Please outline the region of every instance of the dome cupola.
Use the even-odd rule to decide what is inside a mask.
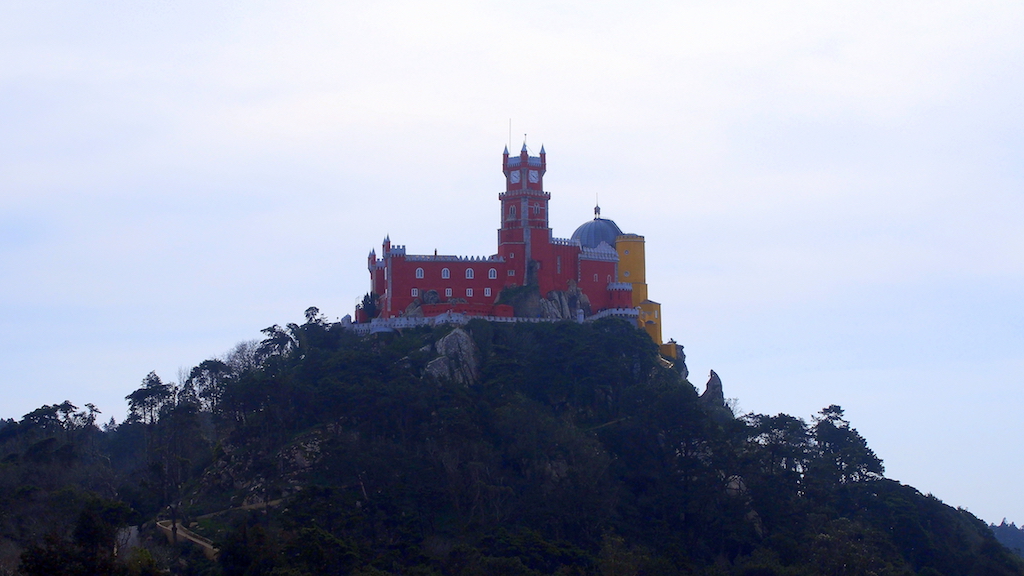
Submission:
[[[571,239],[579,241],[582,246],[588,248],[595,248],[602,242],[606,242],[609,246],[614,247],[616,240],[622,233],[618,226],[611,220],[600,218],[600,207],[596,205],[594,219],[578,227],[572,235]]]

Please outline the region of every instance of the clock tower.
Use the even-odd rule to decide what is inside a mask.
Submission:
[[[551,195],[543,190],[543,178],[546,171],[546,152],[542,145],[539,157],[530,156],[525,143],[519,155],[510,157],[508,149],[503,152],[503,172],[506,178],[506,190],[499,195],[501,206],[501,226],[498,232],[498,253],[507,263],[506,285],[521,285],[537,283],[537,272],[542,261],[549,251],[551,236],[548,218],[548,203]]]

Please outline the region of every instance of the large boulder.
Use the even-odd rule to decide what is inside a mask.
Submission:
[[[498,298],[498,303],[512,305],[515,317],[525,317],[532,318],[543,317],[542,299],[536,285],[527,285],[526,286],[510,287],[503,288]]]
[[[404,312],[404,317],[423,317],[424,315],[421,304],[421,300],[419,298],[415,298],[407,307]]]
[[[422,304],[436,304],[440,302],[440,298],[439,293],[435,290],[431,289],[423,293],[422,299]]]
[[[480,376],[480,370],[479,351],[471,336],[461,328],[457,328],[436,342],[435,347],[438,357],[428,362],[424,371],[431,376],[441,379],[449,379],[457,383],[468,385],[477,382]]]

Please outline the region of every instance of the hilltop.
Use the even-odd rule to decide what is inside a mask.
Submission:
[[[476,319],[464,327],[442,326],[360,337],[308,310],[305,324],[267,327],[263,341],[239,344],[230,354],[202,362],[178,385],[151,374],[128,396],[129,420],[99,430],[94,412],[65,404],[46,406],[0,429],[0,574],[20,564],[23,574],[154,573],[164,568],[178,574],[632,574],[767,575],[858,574],[899,575],[1024,575],[1024,563],[996,541],[990,529],[973,515],[884,476],[883,463],[836,405],[825,407],[808,421],[791,415],[732,414],[714,374],[702,396],[687,379],[684,361],[666,362],[647,334],[624,321],[495,324]],[[179,528],[180,543],[170,547],[154,521]],[[113,547],[129,525],[140,527],[134,546]],[[188,533],[217,550],[216,561],[204,556],[202,546],[183,541]]]

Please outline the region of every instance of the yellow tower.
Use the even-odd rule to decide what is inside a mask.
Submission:
[[[674,343],[670,344],[662,344],[661,321],[661,304],[648,299],[648,289],[646,281],[645,258],[645,240],[643,236],[635,234],[623,234],[617,237],[615,244],[619,259],[618,268],[618,282],[632,284],[632,305],[639,310],[638,323],[649,335],[654,342],[659,345],[662,354],[673,358],[677,357],[677,349]]]

